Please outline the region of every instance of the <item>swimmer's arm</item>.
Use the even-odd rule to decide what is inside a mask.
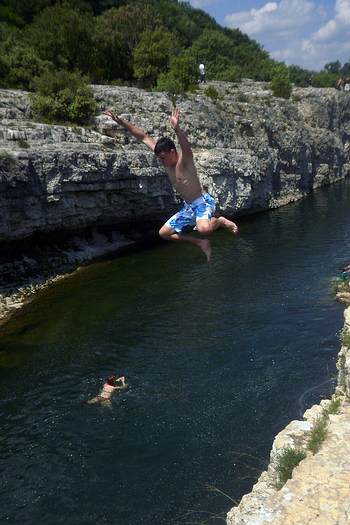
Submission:
[[[174,130],[176,134],[181,148],[183,160],[189,159],[193,159],[193,154],[191,146],[186,134],[180,127],[179,122],[179,118],[180,112],[179,108],[174,108],[171,116],[169,120],[171,125]]]
[[[119,390],[122,389],[126,388],[127,386],[126,382],[125,381],[125,376],[123,376],[119,377],[116,381],[118,382],[119,380],[122,384],[122,386],[116,386],[115,388]]]
[[[156,142],[153,138],[148,135],[141,129],[136,127],[130,122],[123,119],[117,115],[110,110],[104,112],[105,115],[110,117],[110,118],[130,132],[136,139],[143,142],[153,153]]]

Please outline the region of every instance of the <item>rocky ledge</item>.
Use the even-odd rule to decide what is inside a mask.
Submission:
[[[231,510],[227,516],[227,525],[348,525],[350,521],[349,489],[350,485],[350,306],[344,312],[345,319],[343,343],[337,363],[338,371],[338,385],[332,400],[323,400],[320,405],[316,405],[305,412],[303,421],[292,421],[274,440],[268,470],[262,474],[250,493],[243,497],[239,505]],[[302,451],[305,458],[292,470],[292,477],[280,488],[278,471],[282,454],[287,450]]]
[[[158,226],[177,208],[179,201],[152,153],[104,116],[98,116],[90,127],[49,125],[33,121],[28,93],[16,90],[0,90],[0,319],[5,318],[40,288],[62,273],[69,272],[97,256],[137,242],[151,231],[156,234]],[[220,210],[230,217],[274,208],[300,199],[318,187],[335,182],[349,175],[350,113],[350,97],[333,89],[294,89],[290,101],[273,97],[266,84],[246,80],[239,84],[217,82],[211,84],[218,96],[214,100],[206,95],[206,86],[194,94],[180,97],[177,102],[181,109],[183,125],[191,141],[200,178],[217,200]],[[168,95],[124,87],[92,86],[101,111],[109,106],[156,138],[171,133],[167,121],[171,105]]]

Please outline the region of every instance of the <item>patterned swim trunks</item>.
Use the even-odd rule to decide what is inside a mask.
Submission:
[[[196,225],[196,221],[204,219],[210,220],[215,211],[215,200],[210,194],[206,193],[189,203],[184,202],[183,208],[169,219],[166,223],[166,225],[173,229],[178,233],[182,231],[186,227],[190,226],[194,227]]]

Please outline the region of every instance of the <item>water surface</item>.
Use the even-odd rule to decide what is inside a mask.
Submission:
[[[0,358],[0,480],[0,521],[8,524],[133,525],[200,523],[222,523],[221,517],[248,490],[266,464],[274,435],[309,406],[330,394],[334,385],[336,355],[340,349],[337,333],[342,327],[342,307],[331,298],[330,283],[340,265],[350,261],[350,181],[316,192],[303,202],[241,220],[241,234],[236,238],[223,231],[213,235],[214,259],[210,267],[194,246],[170,243],[94,265],[51,288],[2,330]],[[80,403],[98,392],[105,377],[114,372],[128,375],[129,389],[115,397],[110,409]]]

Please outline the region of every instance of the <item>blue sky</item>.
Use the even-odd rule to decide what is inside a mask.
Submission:
[[[189,0],[192,6],[201,8],[212,16],[223,26],[238,28],[261,44],[270,54],[274,58],[285,62],[316,70],[322,69],[326,63],[338,60],[342,63],[350,61],[350,0],[247,0],[243,1],[233,0]]]

